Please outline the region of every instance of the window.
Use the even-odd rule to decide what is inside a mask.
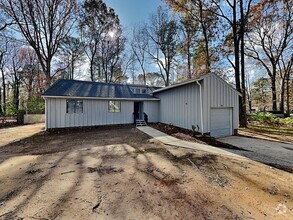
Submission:
[[[140,89],[138,87],[136,90],[135,88],[135,93],[139,94],[140,93]]]
[[[109,112],[113,112],[118,113],[116,112],[121,112],[121,101],[109,101],[109,105],[108,110]]]
[[[83,113],[83,101],[79,100],[67,100],[67,109],[66,107],[67,111],[65,111],[69,114],[75,113],[79,114]]]
[[[141,92],[142,94],[146,94],[147,90],[146,89],[142,89]]]

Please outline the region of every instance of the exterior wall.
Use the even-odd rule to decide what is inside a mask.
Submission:
[[[95,100],[83,99],[83,114],[66,114],[66,99],[46,98],[46,128],[56,128],[73,127],[86,126],[103,125],[120,124],[124,124],[133,123],[133,101],[121,101],[121,112],[117,113],[108,113],[108,100]]]
[[[238,107],[239,99],[239,95],[231,86],[226,83],[219,77],[213,74],[209,74],[206,78],[204,78],[202,87],[203,91],[203,116],[204,128],[205,132],[210,132],[210,124],[211,112],[211,108],[232,108],[232,120],[233,130],[239,128],[239,105]]]
[[[143,112],[145,112],[148,116],[148,122],[158,122],[159,120],[159,103],[161,102],[157,101],[144,101],[143,104]]]
[[[160,115],[159,121],[163,123],[169,124],[170,123],[176,126],[188,129],[192,129],[192,125],[199,127],[199,131],[201,130],[200,125],[200,107],[199,90],[199,86],[195,82],[190,84],[189,84],[164,91],[155,94],[155,96],[161,99],[160,103],[159,112],[159,117]]]
[[[46,128],[56,128],[73,127],[90,126],[101,125],[122,124],[126,124],[133,123],[134,101],[121,101],[121,112],[117,113],[112,113],[108,112],[108,100],[100,100],[80,99],[78,100],[83,100],[83,114],[66,114],[66,99],[52,98],[46,98]],[[143,101],[143,110],[148,116],[149,122],[158,122],[159,108],[159,101]]]

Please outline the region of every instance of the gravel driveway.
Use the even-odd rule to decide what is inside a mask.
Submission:
[[[243,137],[235,136],[226,137],[217,139],[217,140],[242,148],[248,151],[230,150],[229,151],[249,158],[263,163],[274,165],[284,166],[293,169],[293,144],[289,144],[277,142],[258,139]]]

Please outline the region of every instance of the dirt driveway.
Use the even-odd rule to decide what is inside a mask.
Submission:
[[[19,140],[32,136],[44,130],[45,126],[45,124],[43,123],[38,123],[40,124],[35,124],[29,125],[19,126],[8,128],[4,128],[0,129],[0,147]]]
[[[154,142],[135,128],[127,128],[103,128],[87,130],[76,130],[51,133],[43,132],[39,134],[9,145],[3,146],[0,151],[3,161],[0,165],[0,219],[265,219],[293,219],[293,178],[291,174],[272,168],[256,162],[208,154],[180,148],[176,148]]]
[[[231,136],[229,137],[225,137],[217,139],[222,142],[230,144],[246,150],[246,151],[233,150],[229,150],[229,151],[263,163],[285,167],[293,171],[293,145],[284,143],[267,140],[237,136]]]

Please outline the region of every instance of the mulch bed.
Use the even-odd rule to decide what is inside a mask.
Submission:
[[[176,137],[183,140],[194,142],[202,144],[205,144],[220,148],[231,149],[236,150],[247,151],[249,151],[242,148],[237,147],[230,144],[225,143],[218,141],[214,138],[207,135],[202,135],[198,132],[194,132],[191,130],[186,129],[174,126],[169,124],[169,125],[161,123],[156,123],[148,125],[169,135]]]

